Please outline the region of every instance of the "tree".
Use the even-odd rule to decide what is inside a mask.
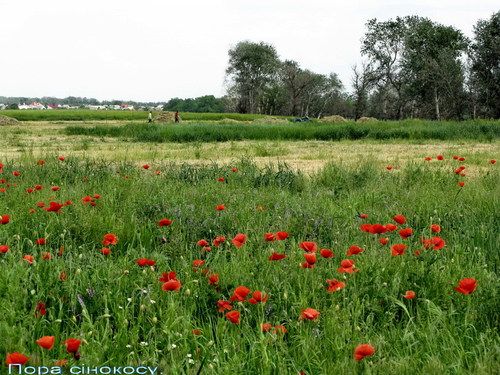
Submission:
[[[354,119],[355,121],[364,115],[367,107],[367,102],[369,93],[377,79],[377,75],[372,67],[369,63],[363,63],[360,71],[356,65],[352,67],[353,73],[352,84],[354,91]]]
[[[474,31],[474,39],[470,49],[471,67],[471,80],[477,94],[477,100],[482,114],[496,118],[500,118],[500,11],[492,15],[489,20],[479,20],[475,26]]]
[[[257,43],[246,41],[242,41],[229,50],[229,63],[226,70],[226,74],[238,97],[238,111],[244,113],[250,113],[261,112],[260,103],[260,99],[264,92],[276,78],[277,71],[279,66],[279,60],[275,48],[271,45],[263,42]]]

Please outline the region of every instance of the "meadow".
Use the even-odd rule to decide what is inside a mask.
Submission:
[[[498,248],[499,206],[498,123],[467,123],[461,132],[444,122],[444,141],[416,137],[330,141],[274,138],[217,141],[210,139],[151,141],[142,137],[143,125],[126,123],[96,124],[39,122],[0,128],[0,216],[0,357],[32,366],[109,366],[144,365],[159,366],[165,374],[365,374],[492,374],[500,372]],[[402,130],[402,123],[379,125]],[[218,131],[233,124],[211,124]],[[124,133],[95,133],[100,128]]]

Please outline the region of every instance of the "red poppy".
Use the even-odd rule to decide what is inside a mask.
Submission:
[[[337,270],[340,273],[353,273],[358,271],[359,270],[355,267],[355,263],[354,261],[349,259],[346,259],[341,261],[340,266]]]
[[[64,344],[68,353],[77,353],[81,343],[80,339],[70,338],[66,340],[65,340]]]
[[[453,158],[454,160],[458,160],[459,156],[454,155]]]
[[[10,215],[1,215],[0,218],[0,224],[3,225],[8,224],[10,221]]]
[[[217,211],[221,211],[225,210],[225,206],[224,204],[220,204],[216,206],[215,209]]]
[[[333,293],[331,292],[336,292],[344,288],[346,284],[343,282],[339,281],[336,279],[327,279],[326,282],[328,284],[327,289],[328,292]]]
[[[395,244],[391,246],[391,254],[394,256],[403,255],[405,252],[406,247],[407,249],[407,245],[400,243],[399,244]]]
[[[458,160],[462,162],[466,160],[465,159],[464,157],[459,157],[459,159]]]
[[[8,245],[0,245],[0,253],[4,254],[8,252],[10,248],[9,247]]]
[[[432,159],[433,158],[428,156],[423,159],[426,161],[431,161]]]
[[[202,334],[202,330],[200,329],[193,329],[192,332],[192,334],[198,336]]]
[[[203,247],[209,246],[208,240],[207,242],[205,239],[202,239],[198,241],[197,244],[198,246]]]
[[[34,260],[34,257],[31,255],[25,255],[23,256],[23,260],[24,260],[30,264],[33,264]]]
[[[288,238],[289,236],[290,235],[286,232],[284,231],[279,231],[277,232],[276,233],[276,239],[282,241],[280,240],[284,240]]]
[[[396,230],[397,230],[398,227],[394,224],[393,223],[389,223],[385,225],[385,227],[388,232],[392,232]]]
[[[42,252],[42,259],[45,260],[51,260],[52,257],[50,252]]]
[[[257,290],[258,291],[254,291],[251,298],[247,301],[252,304],[263,303],[267,302],[268,298],[268,295]]]
[[[91,203],[93,202],[93,198],[90,196],[88,195],[82,198],[83,205],[84,204]]]
[[[232,167],[234,168],[231,168],[231,171],[234,173],[238,172],[238,169],[236,167]]]
[[[404,228],[399,231],[399,234],[401,238],[406,239],[414,234],[412,228]]]
[[[214,273],[209,275],[208,280],[210,285],[217,285],[219,281],[219,275]]]
[[[488,162],[493,165],[496,163],[496,160],[494,159],[492,159]]]
[[[356,245],[351,245],[353,246],[350,246],[346,254],[346,256],[349,256],[356,255],[363,252],[365,250],[360,247]]]
[[[416,293],[414,291],[410,290],[406,291],[404,296],[402,296],[406,299],[414,299],[416,297]]]
[[[302,241],[299,245],[300,248],[307,252],[316,252],[317,250],[317,242],[305,241],[303,243]]]
[[[441,161],[444,160],[444,156],[442,155],[437,155],[436,159]]]
[[[268,323],[262,323],[261,326],[261,331],[264,332],[269,332],[271,330],[272,326],[272,324]]]
[[[333,258],[334,256],[334,254],[332,250],[328,249],[321,249],[320,251],[320,255],[324,258]]]
[[[44,303],[40,301],[40,302],[37,303],[35,310],[35,317],[38,318],[46,315],[46,307],[45,303]]]
[[[42,201],[36,203],[37,207],[41,208],[45,207],[45,203]]]
[[[441,231],[441,226],[437,224],[431,224],[430,228],[433,233],[440,233]]]
[[[109,248],[105,247],[103,248],[102,248],[100,252],[104,255],[107,256],[111,254],[111,250]]]
[[[21,175],[22,174],[18,171],[14,171],[12,172],[13,176],[17,177]]]
[[[389,240],[389,238],[385,237],[383,237],[379,239],[379,243],[384,246],[388,244]]]
[[[217,302],[218,310],[219,312],[223,312],[226,310],[231,310],[232,308],[232,306],[229,301],[222,300],[218,300]]]
[[[225,178],[224,177],[220,177],[216,179],[218,180],[216,181],[221,182],[225,182]]]
[[[454,171],[455,174],[461,174],[462,172],[465,168],[465,166],[461,166],[457,168]]]
[[[265,233],[264,236],[264,240],[267,242],[271,242],[276,240],[275,235],[272,233]]]
[[[380,224],[374,224],[370,226],[369,232],[372,234],[382,234],[386,232],[387,230],[387,229],[384,225]]]
[[[457,185],[460,187],[464,187],[465,183],[466,182],[461,181],[460,182],[459,181]]]
[[[251,291],[250,289],[244,286],[238,286],[235,290],[231,298],[230,297],[230,301],[239,301],[241,302],[245,300],[247,296]]]
[[[55,337],[53,336],[44,336],[37,340],[36,339],[36,343],[41,347],[47,350],[51,350],[53,348],[55,341]]]
[[[386,168],[389,172],[390,171],[393,169],[393,166],[391,165],[387,165]]]
[[[67,279],[67,274],[63,271],[61,272],[60,272],[59,276],[59,280],[62,281],[66,281]]]
[[[320,314],[320,312],[312,308],[307,308],[301,311],[300,319],[303,320],[303,319],[310,320],[315,320],[319,318]]]
[[[195,266],[195,268],[203,266],[205,263],[205,261],[200,259],[196,259],[195,261],[194,259],[192,264],[194,268]]]
[[[137,265],[138,265],[141,267],[153,266],[157,263],[155,261],[147,258],[141,258],[136,260]]]
[[[360,225],[360,230],[367,233],[371,233],[372,229],[372,224],[366,223]]]
[[[38,191],[42,190],[43,188],[43,186],[38,184],[36,185],[35,185],[34,189]]]
[[[238,248],[241,248],[245,243],[247,239],[247,237],[245,234],[239,233],[238,233],[232,240],[233,245]]]
[[[181,287],[182,286],[180,281],[176,279],[172,279],[167,281],[162,285],[162,290],[165,291],[179,291]]]
[[[214,242],[212,242],[215,247],[219,247],[220,245],[221,244],[225,242],[226,240],[225,236],[218,236],[212,241]],[[207,244],[208,246],[208,243]]]
[[[58,186],[52,186],[51,189],[53,191],[59,191],[60,189],[60,187]]]
[[[16,352],[12,353],[7,353],[6,358],[6,364],[9,365],[24,365],[29,359],[30,358],[25,355],[21,353]]]
[[[422,239],[423,246],[427,249],[431,248],[434,250],[439,250],[443,248],[446,244],[446,242],[440,237],[436,236],[429,239]]]
[[[50,203],[49,201],[49,207],[48,207],[44,209],[48,212],[54,212],[59,213],[62,207],[64,207],[64,205],[56,202],[51,201]]]
[[[162,273],[162,275],[159,279],[160,282],[166,282],[171,280],[175,280],[176,278],[176,272],[172,271],[167,273]]]
[[[167,218],[163,218],[165,219],[161,219],[158,223],[158,224],[160,227],[169,226],[172,224],[172,220],[171,220]]]
[[[59,155],[58,160],[63,161],[65,160],[65,156],[60,156]]]
[[[240,322],[240,312],[235,310],[232,310],[225,314],[225,316],[231,323],[235,324],[239,324]]]
[[[406,223],[406,219],[404,215],[398,214],[399,215],[395,215],[393,218],[394,221],[401,225]]]
[[[286,258],[286,254],[282,253],[273,252],[269,258],[267,258],[271,261],[275,261],[282,260],[282,259]]]
[[[470,294],[475,291],[475,290],[477,286],[477,280],[473,278],[464,278],[459,281],[458,286],[454,288],[454,290],[462,294],[466,295]]]
[[[317,260],[316,255],[315,253],[304,253],[303,255],[305,259],[308,264],[313,265],[315,264]]]
[[[361,219],[366,219],[368,218],[368,214],[362,213],[361,213],[357,216]]]
[[[354,353],[354,358],[356,361],[360,361],[366,357],[371,356],[375,353],[375,349],[372,345],[368,344],[360,344],[355,348]]]
[[[27,188],[26,191],[26,192],[30,194],[34,192],[34,189],[30,187],[31,188]]]
[[[103,236],[102,245],[107,246],[112,245],[116,245],[118,241],[118,237],[116,235],[112,233],[108,233]]]
[[[150,167],[150,165],[146,164],[145,164],[141,167],[144,169],[148,170]]]
[[[307,269],[311,269],[314,268],[314,264],[311,264],[306,261],[300,264],[301,268]]]
[[[280,333],[282,334],[286,334],[287,332],[287,330],[285,326],[281,325],[276,325],[273,330],[272,333],[276,334]]]

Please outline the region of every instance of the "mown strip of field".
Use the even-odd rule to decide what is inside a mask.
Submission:
[[[142,120],[147,121],[148,115],[147,111],[108,110],[94,110],[82,109],[80,110],[5,110],[0,112],[0,114],[6,116],[14,118],[20,121],[86,121],[109,120],[116,120],[131,121]],[[265,118],[265,115],[253,114],[225,113],[192,113],[182,112],[180,115],[182,120],[191,121],[219,121],[225,119],[240,121],[252,121],[258,119]]]
[[[450,140],[471,139],[485,141],[491,141],[500,137],[500,121],[437,122],[408,120],[399,122],[382,122],[362,124],[352,122],[340,124],[318,124],[314,123],[296,124],[254,124],[250,125],[234,124],[183,124],[155,125],[131,124],[115,127],[100,125],[92,127],[86,126],[67,126],[64,132],[68,135],[77,135],[100,136],[126,138],[134,141],[145,142],[216,142],[246,140],[325,140],[329,141],[342,140],[373,139],[379,140],[400,139],[423,140],[427,139]]]

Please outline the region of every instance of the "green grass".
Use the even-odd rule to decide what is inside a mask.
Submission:
[[[362,124],[352,122],[343,124],[320,124],[316,123],[290,124],[196,124],[145,125],[141,124],[129,124],[117,127],[113,127],[102,125],[92,127],[84,126],[66,126],[65,135],[79,135],[120,137],[142,142],[219,142],[237,140],[351,140],[364,139],[387,140],[391,139],[422,140],[432,139],[447,140],[473,139],[483,141],[491,141],[500,137],[500,121],[437,122],[430,121],[408,120],[397,122],[381,122]]]
[[[110,110],[92,110],[82,109],[80,110],[8,110],[0,111],[1,115],[12,117],[20,121],[86,121],[109,120],[126,120],[128,121],[141,120],[147,121],[148,111],[132,111]],[[265,115],[249,114],[227,113],[180,113],[181,119],[188,121],[216,121],[226,119],[241,121],[251,121],[266,117]]]
[[[499,207],[498,168],[483,161],[486,168],[478,177],[459,177],[467,183],[461,190],[457,185],[458,177],[450,171],[458,165],[453,159],[444,161],[446,168],[422,161],[391,172],[367,162],[351,168],[332,163],[310,178],[287,168],[259,168],[245,159],[226,166],[202,166],[155,164],[148,170],[124,163],[113,164],[89,159],[71,159],[60,162],[51,155],[44,166],[36,166],[36,160],[4,161],[4,177],[12,184],[0,197],[0,214],[11,214],[11,222],[0,227],[2,243],[10,245],[10,251],[0,257],[0,356],[16,351],[30,355],[30,363],[51,365],[55,359],[67,358],[76,365],[60,343],[71,336],[82,340],[80,365],[159,365],[165,373],[248,374],[296,374],[302,370],[309,374],[444,374],[491,374],[500,372],[498,248]],[[394,214],[404,214],[415,233],[407,240],[390,233],[390,244],[404,242],[410,246],[404,256],[391,256],[389,246],[381,246],[373,235],[359,231],[359,212],[370,214],[367,223],[389,223]],[[266,304],[233,303],[233,308],[241,312],[241,323],[235,326],[217,312],[216,300],[229,298],[238,284],[270,294]],[[304,258],[298,244],[305,240],[316,241],[321,248],[331,248],[337,256],[332,259],[319,259],[314,270],[299,267]],[[422,248],[420,236],[430,237],[429,224],[440,223],[446,247],[440,251],[424,250],[419,257],[412,252]],[[349,246],[355,244],[366,251],[353,257],[360,272],[347,276],[336,271]],[[158,276],[173,269],[182,283],[180,292],[162,292]],[[220,275],[219,287],[210,286],[202,272],[193,270],[192,260],[204,259],[209,270]],[[58,215],[36,208],[37,201],[74,201]],[[358,363],[353,360],[353,349],[360,343],[371,343],[376,349],[376,354]],[[464,276],[478,279],[476,292],[465,296],[452,290]],[[200,238],[211,241],[216,235],[225,235],[229,242],[207,253],[195,245]],[[116,233],[120,240],[108,258],[99,253],[104,233]],[[289,332],[283,336],[259,332],[261,323],[284,324]],[[325,279],[343,279],[347,287],[331,295],[325,291]],[[56,346],[50,351],[43,351],[34,341],[45,335],[56,335]],[[281,242],[264,242],[263,234],[287,230],[291,238]],[[318,321],[300,321],[299,314],[307,306],[322,313]],[[229,241],[238,233],[248,234],[248,242],[238,250]],[[82,204],[80,198],[97,193],[101,195],[95,208]],[[157,261],[155,268],[140,268],[134,262],[143,256]],[[47,303],[47,316],[36,319],[34,310],[38,300]],[[279,262],[267,261],[271,251],[286,252],[289,257]],[[171,227],[159,228],[156,223],[166,217],[173,220]],[[24,189],[39,183],[44,189],[28,195]],[[402,296],[409,289],[416,291],[417,299],[405,300]],[[31,253],[37,261],[31,266],[20,258]],[[32,245],[39,236],[48,238],[45,246]],[[41,251],[52,252],[53,260],[42,261]],[[226,210],[218,213],[213,207],[225,203]],[[66,248],[62,257],[55,256],[60,246]],[[50,185],[60,185],[61,191],[51,192]],[[60,272],[67,273],[67,281],[59,281]],[[21,170],[21,177],[12,177],[12,170]],[[203,331],[198,337],[191,333],[194,328]],[[225,176],[225,183],[215,181]]]

